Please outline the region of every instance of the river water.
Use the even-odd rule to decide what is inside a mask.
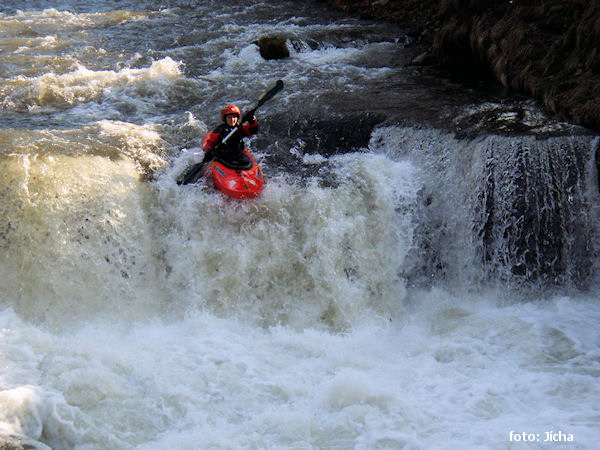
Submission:
[[[334,14],[320,5],[286,1],[26,1],[0,5],[0,288],[0,439],[6,448],[195,448],[594,448],[600,436],[600,304],[598,300],[598,180],[593,156],[599,141],[593,133],[545,116],[531,101],[455,81],[408,63],[422,51],[402,29]],[[285,90],[258,111],[261,132],[247,143],[264,168],[266,184],[260,199],[242,202],[225,198],[206,181],[181,187],[174,178],[196,158],[202,136],[219,122],[219,108],[233,101],[245,110],[278,78],[285,81]],[[285,36],[291,55],[285,60],[263,60],[253,40],[272,33]]]

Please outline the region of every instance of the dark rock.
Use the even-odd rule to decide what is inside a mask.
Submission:
[[[263,168],[268,172],[271,168],[276,167],[280,170],[288,170],[296,174],[302,173],[308,177],[316,174],[320,168],[320,164],[303,165],[302,160],[303,155],[320,155],[327,159],[334,155],[361,151],[368,147],[373,130],[377,125],[384,122],[386,116],[370,113],[349,113],[348,115],[316,116],[305,116],[283,117],[277,122],[264,123],[262,130],[253,141],[253,146],[262,149],[267,149],[268,155],[263,161]],[[294,152],[289,151],[294,148]]]
[[[263,36],[254,42],[259,48],[261,56],[266,60],[283,59],[290,56],[289,50],[287,46],[287,39],[283,36]]]
[[[411,64],[413,65],[420,66],[426,66],[434,64],[435,60],[433,54],[429,52],[425,52],[417,56],[411,60]]]
[[[308,153],[316,153],[326,156],[356,151],[367,147],[374,128],[385,120],[383,116],[368,113],[360,115],[337,117],[301,119],[294,121],[289,128],[290,137],[302,140]]]

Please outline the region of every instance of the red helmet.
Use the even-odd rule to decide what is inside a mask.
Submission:
[[[230,104],[228,105],[222,109],[221,114],[222,121],[225,121],[225,118],[227,115],[234,114],[238,115],[238,117],[241,116],[241,111],[236,105]]]

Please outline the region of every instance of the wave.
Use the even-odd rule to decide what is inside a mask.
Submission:
[[[1,107],[5,109],[34,113],[49,112],[73,107],[73,106],[94,101],[100,103],[107,98],[117,99],[121,97],[129,98],[139,104],[146,98],[157,97],[166,101],[170,86],[177,80],[182,79],[181,63],[172,60],[169,56],[152,63],[150,67],[138,69],[127,68],[117,71],[108,70],[100,71],[90,70],[81,65],[74,70],[63,74],[49,73],[32,77],[19,76],[3,83],[0,88]]]
[[[82,30],[93,28],[102,28],[134,21],[146,20],[159,13],[117,10],[97,13],[83,13],[79,14],[50,8],[39,11],[19,11],[13,15],[0,13],[0,29],[8,35],[31,36],[38,36],[54,32]]]

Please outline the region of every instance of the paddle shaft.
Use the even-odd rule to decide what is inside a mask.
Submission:
[[[279,91],[281,91],[284,85],[282,80],[278,80],[273,86],[262,94],[258,101],[256,106],[252,109],[243,115],[242,122],[237,126],[226,136],[225,136],[221,142],[221,144],[226,144],[229,139],[236,133],[241,125],[245,121],[250,121],[254,116],[257,110],[269,100],[275,96]]]
[[[269,89],[262,94],[258,101],[256,106],[251,110],[246,113],[242,116],[242,123],[245,121],[249,121],[254,115],[257,110],[269,100],[274,97],[277,93],[283,89],[284,84],[282,80],[277,80],[277,82]]]

